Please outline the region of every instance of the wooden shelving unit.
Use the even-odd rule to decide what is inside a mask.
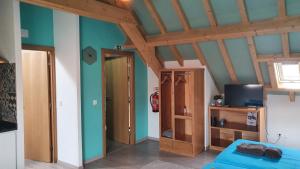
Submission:
[[[175,70],[163,70],[160,74],[160,150],[188,156],[194,156],[200,153],[204,148],[204,69],[177,69]]]
[[[238,139],[244,139],[258,141],[265,141],[266,137],[265,124],[265,110],[263,107],[257,108],[243,108],[221,107],[209,107],[209,127],[210,145],[210,149],[214,150],[221,151],[228,146],[234,141]],[[257,113],[257,126],[247,126],[247,112],[253,112]],[[220,126],[219,123],[212,126],[212,120],[210,120],[214,118],[218,121],[225,118],[226,122],[224,126]]]

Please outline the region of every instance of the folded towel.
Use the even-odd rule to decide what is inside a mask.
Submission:
[[[276,148],[275,148],[270,147],[266,148],[265,152],[265,156],[272,159],[280,159],[282,155],[282,151],[280,149]]]
[[[261,144],[247,144],[243,143],[237,146],[237,151],[241,153],[253,155],[258,156],[263,156],[265,153],[266,146],[265,146]]]

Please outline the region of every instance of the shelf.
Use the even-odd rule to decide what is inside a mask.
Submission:
[[[213,138],[211,140],[211,145],[215,147],[220,147],[225,148],[234,142],[230,140],[221,139]]]
[[[242,112],[246,113],[251,112],[258,112],[260,108],[256,108],[240,107],[235,108],[237,107],[224,107],[210,106],[210,108],[209,106],[210,110],[220,110],[225,111],[238,112]]]
[[[220,129],[227,130],[231,130],[245,132],[254,132],[258,133],[258,131],[257,126],[247,126],[249,125],[239,123],[227,122],[224,127],[216,126],[211,126],[211,128]]]
[[[175,119],[184,119],[182,120],[188,119],[192,119],[192,116],[184,115],[175,115]]]
[[[175,136],[175,140],[186,142],[187,142],[191,143],[192,141],[192,136],[190,135],[181,135],[179,136]]]

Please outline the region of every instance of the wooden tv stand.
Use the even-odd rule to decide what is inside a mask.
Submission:
[[[242,108],[224,107],[217,107],[209,106],[209,129],[210,145],[210,149],[214,150],[221,151],[228,146],[234,141],[238,139],[244,139],[258,141],[266,141],[265,116],[265,108],[261,107],[256,108],[240,107]],[[257,126],[247,126],[247,112],[257,112]],[[224,126],[220,126],[219,120],[225,119],[226,121]],[[212,119],[214,118],[218,120],[218,124],[212,125]]]

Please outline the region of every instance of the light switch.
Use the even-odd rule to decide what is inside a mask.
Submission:
[[[29,31],[26,29],[21,29],[21,37],[24,38],[28,38],[29,36]]]
[[[92,103],[93,106],[96,106],[97,104],[97,100],[95,98]]]

